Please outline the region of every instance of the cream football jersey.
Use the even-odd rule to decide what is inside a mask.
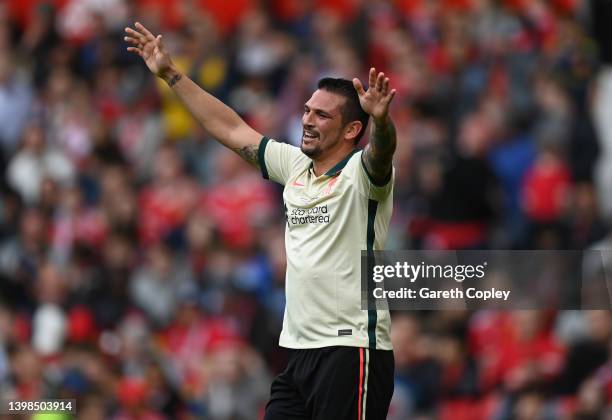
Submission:
[[[285,243],[287,257],[286,286],[286,305],[279,345],[295,349],[317,348],[329,346],[352,346],[391,351],[389,311],[385,310],[361,310],[361,250],[383,250],[392,211],[393,176],[384,186],[376,186],[370,179],[362,162],[362,151],[357,149],[326,173],[316,177],[313,171],[312,160],[294,146],[278,142],[264,137],[259,146],[259,160],[263,177],[284,185],[283,197],[286,219]]]

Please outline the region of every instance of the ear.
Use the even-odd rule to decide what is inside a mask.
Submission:
[[[345,131],[344,137],[351,140],[352,141],[356,140],[355,139],[361,131],[363,126],[361,122],[359,121],[354,121],[347,124],[344,129]]]

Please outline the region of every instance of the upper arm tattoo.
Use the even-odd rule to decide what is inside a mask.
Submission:
[[[238,148],[231,148],[235,152],[248,162],[258,168],[260,168],[259,158],[258,157],[259,145],[253,144]]]
[[[364,163],[370,175],[376,183],[383,183],[388,180],[391,171],[393,154],[396,147],[396,132],[393,123],[390,118],[385,123],[381,124],[373,124],[372,126],[369,144],[364,152]]]

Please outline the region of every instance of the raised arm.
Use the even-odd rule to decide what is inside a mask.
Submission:
[[[124,39],[131,45],[127,50],[140,56],[144,61],[151,72],[165,81],[178,96],[192,114],[209,134],[223,145],[233,150],[250,163],[259,167],[258,156],[258,148],[262,135],[249,126],[236,112],[216,98],[208,93],[186,76],[180,73],[174,64],[162,41],[162,35],[154,36],[150,31],[137,21],[133,28],[125,28],[127,34]]]
[[[377,77],[375,68],[371,68],[369,74],[369,84],[367,92],[358,78],[353,79],[354,86],[358,93],[361,106],[372,118],[372,125],[369,142],[363,153],[363,161],[368,172],[376,184],[381,185],[388,181],[392,168],[392,159],[396,146],[396,131],[389,113],[389,105],[395,94],[395,89],[389,89],[389,79],[381,72]]]

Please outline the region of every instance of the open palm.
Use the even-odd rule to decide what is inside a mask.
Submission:
[[[133,28],[125,28],[125,31],[128,35],[123,38],[132,45],[127,50],[134,53],[142,58],[151,72],[158,76],[162,77],[172,66],[172,61],[163,44],[161,35],[155,36],[145,27],[137,21]]]
[[[384,119],[388,114],[389,106],[397,90],[389,88],[389,79],[381,72],[376,75],[376,69],[371,67],[369,74],[369,84],[367,92],[358,78],[353,78],[353,84],[359,96],[360,104],[363,110],[376,120]]]

